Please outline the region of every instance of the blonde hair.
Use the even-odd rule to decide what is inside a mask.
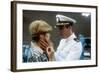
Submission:
[[[52,30],[52,27],[46,22],[42,20],[36,20],[32,22],[29,26],[29,30],[31,34],[36,34],[44,32],[48,32]]]

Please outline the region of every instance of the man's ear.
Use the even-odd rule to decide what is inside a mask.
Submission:
[[[72,29],[72,26],[69,25],[67,28],[68,29]]]
[[[70,29],[72,29],[72,26],[69,26]]]

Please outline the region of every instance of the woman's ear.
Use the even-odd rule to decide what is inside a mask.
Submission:
[[[40,39],[44,39],[45,38],[43,34],[41,34],[39,35]]]

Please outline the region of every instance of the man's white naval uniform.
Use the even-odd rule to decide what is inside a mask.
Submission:
[[[82,52],[82,46],[81,42],[77,39],[74,33],[72,35],[65,39],[61,39],[61,40],[58,47],[56,52],[55,53],[55,60],[58,61],[66,61],[75,60],[79,60]]]

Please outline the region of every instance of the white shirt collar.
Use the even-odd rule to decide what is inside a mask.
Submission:
[[[32,50],[33,48],[38,51],[42,54],[43,54],[43,51],[40,47],[36,46],[36,43],[33,43],[31,40],[31,46]]]
[[[69,38],[64,39],[65,41],[66,42],[70,40],[72,40],[77,37],[75,35],[73,32],[73,34],[68,37]]]

